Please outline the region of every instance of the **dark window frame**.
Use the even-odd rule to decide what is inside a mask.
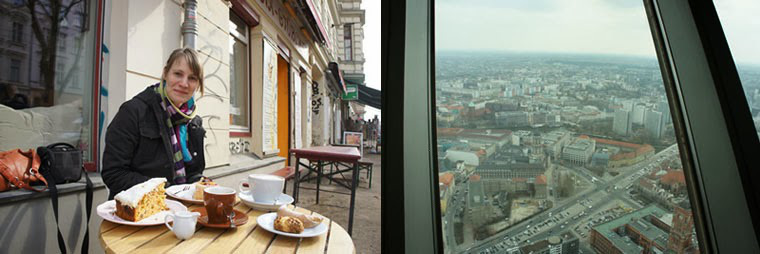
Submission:
[[[24,33],[23,25],[20,23],[14,21],[13,23],[12,21],[12,41],[15,43],[23,43],[23,31]]]
[[[248,117],[247,130],[243,130],[242,128],[230,128],[229,137],[252,137],[252,107],[251,70],[251,33],[250,31],[253,26],[250,21],[253,17],[249,12],[241,11],[244,9],[238,8],[230,8],[230,15],[235,15],[247,26],[246,33],[243,37],[245,41],[247,52],[246,51],[247,70],[245,70],[248,77],[248,85],[247,105]],[[234,37],[234,40],[241,40],[238,35],[234,35],[233,31],[229,31],[228,35]],[[230,65],[230,71],[232,72],[234,67]],[[230,22],[232,22],[232,16],[230,16]],[[240,127],[242,126],[235,125],[235,127]],[[232,91],[231,87],[230,91]]]
[[[736,69],[712,3],[686,0],[665,1],[645,0],[649,20],[662,68],[669,69],[662,74],[671,81],[665,81],[671,112],[677,129],[677,137],[684,167],[687,172],[696,228],[699,232],[701,252],[758,253],[758,213],[760,186],[750,184],[758,181],[758,173],[751,170],[760,167],[760,158],[751,152],[760,150],[760,143],[755,132],[746,100],[736,100],[738,94],[744,97]],[[392,3],[382,2],[382,47],[383,111],[404,113],[386,116],[382,125],[384,138],[382,161],[385,167],[394,167],[393,172],[382,171],[383,212],[382,247],[384,251],[443,253],[440,214],[430,212],[438,207],[435,185],[422,193],[411,193],[412,186],[435,178],[435,134],[429,121],[420,126],[419,119],[435,122],[434,110],[427,109],[427,114],[419,112],[416,107],[430,107],[434,99],[430,91],[435,80],[433,71],[434,49],[433,39],[434,3],[429,1],[397,1]],[[690,108],[705,100],[719,103],[719,112],[699,113]],[[735,187],[730,191],[720,190],[718,185],[707,176],[739,175],[725,184]],[[685,83],[687,76],[699,74],[698,70],[711,79],[700,87]],[[428,158],[412,157],[412,150],[418,142],[426,146]],[[427,128],[427,135],[411,135],[410,121],[416,121],[419,127]],[[411,100],[408,92],[413,89],[424,90],[428,97]],[[706,129],[700,125],[713,125],[720,133],[715,133],[719,138],[704,134]],[[426,56],[427,66],[415,66],[412,57]],[[705,201],[717,201],[716,195],[721,195],[729,205],[723,206]],[[427,169],[409,167],[421,160],[429,162]],[[683,30],[691,30],[690,37],[677,41]],[[430,173],[426,180],[412,171],[425,171]],[[709,163],[724,163],[721,169],[709,168]],[[412,202],[425,195],[433,202]],[[437,221],[434,225],[426,224],[431,218]],[[655,33],[660,33],[665,37],[657,39]],[[425,49],[418,54],[412,50]],[[706,188],[717,193],[706,193]],[[394,94],[390,99],[385,93]]]

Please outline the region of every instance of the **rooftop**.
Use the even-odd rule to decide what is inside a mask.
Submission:
[[[651,239],[656,239],[661,234],[668,234],[645,220],[641,219],[646,216],[651,215],[658,218],[663,216],[668,213],[661,208],[654,204],[652,204],[643,208],[622,216],[611,221],[594,226],[593,229],[609,239],[617,247],[621,249],[625,253],[637,253],[641,252],[641,247],[632,242],[627,236],[622,236],[615,232],[614,229],[629,224],[638,230]]]
[[[657,241],[663,239],[661,238],[667,239],[668,233],[654,225],[649,221],[645,219],[638,219],[628,224],[637,231],[641,233],[644,237],[648,239]],[[666,240],[664,245],[660,246],[667,246]],[[661,216],[656,216],[659,217]]]
[[[573,143],[567,146],[566,149],[581,150],[585,151],[586,150],[590,149],[593,145],[593,142],[587,139],[576,139]]]

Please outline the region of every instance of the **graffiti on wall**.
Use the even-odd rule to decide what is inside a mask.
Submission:
[[[311,108],[312,112],[316,115],[318,115],[321,107],[323,105],[320,92],[319,91],[319,85],[317,82],[313,82],[312,85],[312,93]]]
[[[230,153],[232,154],[249,153],[250,142],[241,138],[236,141],[230,141],[229,145]]]
[[[202,40],[206,40],[206,45],[198,50],[199,54],[202,59],[202,65],[205,71],[204,81],[205,85],[203,94],[197,93],[196,102],[211,106],[220,103],[224,103],[224,96],[229,95],[230,91],[230,85],[224,78],[223,66],[221,62],[212,60],[213,58],[220,59],[223,53],[222,47],[215,46],[204,36],[199,36],[198,39]],[[221,116],[207,112],[198,114],[203,120],[203,126],[206,130],[205,144],[204,147],[207,165],[216,166],[220,159],[213,156],[221,153],[220,149],[223,149],[223,141],[225,137],[218,137],[213,129],[222,129],[226,128]]]

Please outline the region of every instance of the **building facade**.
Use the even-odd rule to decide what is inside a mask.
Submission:
[[[562,152],[562,159],[574,165],[586,165],[590,160],[594,152],[596,147],[596,143],[594,139],[590,139],[576,138],[573,142],[565,147]]]
[[[614,114],[613,123],[613,132],[620,135],[628,135],[631,130],[631,111],[627,110],[616,110]]]
[[[89,4],[79,1],[62,1],[62,11],[58,14],[46,12],[39,6],[22,4],[18,1],[2,0],[0,10],[11,15],[1,17],[3,29],[0,45],[0,91],[0,101],[16,95],[26,103],[17,108],[32,108],[24,112],[8,106],[0,106],[0,129],[1,151],[16,148],[26,149],[59,142],[67,142],[84,150],[88,169],[97,170],[104,145],[105,130],[122,104],[149,86],[160,82],[165,61],[174,49],[188,47],[195,49],[204,68],[204,93],[195,93],[196,114],[201,117],[206,131],[205,145],[206,167],[211,168],[277,156],[287,158],[291,149],[339,142],[343,129],[342,118],[348,115],[341,96],[347,91],[340,57],[344,43],[338,37],[346,22],[354,22],[357,12],[363,25],[363,12],[358,1],[314,0],[130,1],[93,1]],[[44,113],[53,124],[43,125],[21,121],[34,110]],[[348,67],[350,75],[363,75],[363,55],[356,53],[361,60]],[[359,24],[352,42],[361,49],[363,33]],[[37,33],[35,26],[41,26],[42,33]],[[48,20],[62,20],[57,25]]]

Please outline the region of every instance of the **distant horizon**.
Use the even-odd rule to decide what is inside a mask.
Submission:
[[[619,56],[635,58],[641,58],[652,59],[656,60],[656,56],[652,55],[647,56],[643,55],[633,54],[614,54],[610,53],[590,52],[579,52],[557,51],[520,51],[501,49],[503,50],[493,49],[436,49],[436,52],[441,53],[491,53],[506,54],[539,55],[571,55],[594,56]]]
[[[637,58],[643,60],[652,60],[657,61],[657,57],[652,55],[648,56],[635,54],[615,54],[609,53],[587,52],[573,52],[551,51],[522,51],[490,49],[436,49],[434,53],[473,53],[482,54],[489,53],[523,55],[553,55],[576,56],[585,56],[608,57],[618,57]],[[735,62],[735,63],[743,68],[749,67],[754,68],[760,68],[760,63],[748,62]]]

